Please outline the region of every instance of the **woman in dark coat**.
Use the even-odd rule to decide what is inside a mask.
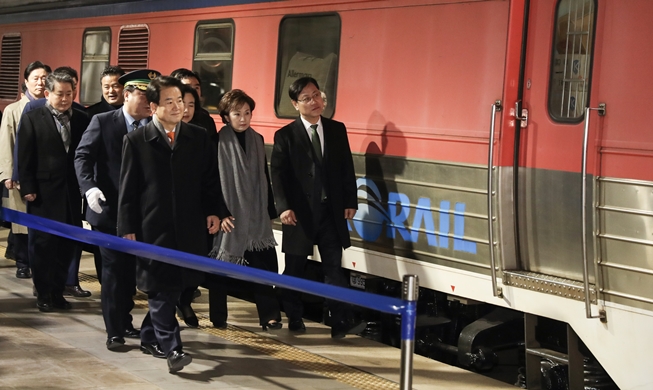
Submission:
[[[270,182],[265,154],[263,137],[250,127],[250,123],[255,104],[254,100],[242,91],[237,89],[224,94],[219,106],[220,114],[225,125],[219,132],[218,161],[223,198],[228,211],[226,215],[221,215],[221,230],[216,237],[210,257],[273,272],[278,272],[276,245],[270,221],[277,217]],[[255,294],[255,300],[262,330],[272,329],[276,330],[282,328],[279,305],[273,287],[252,283],[247,285]]]

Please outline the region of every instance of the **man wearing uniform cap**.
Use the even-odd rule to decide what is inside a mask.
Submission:
[[[87,200],[86,219],[93,229],[107,234],[116,235],[118,199],[123,137],[130,132],[149,123],[151,113],[145,94],[149,81],[161,74],[157,71],[146,69],[129,72],[120,77],[119,81],[123,86],[124,105],[119,109],[95,115],[83,135],[75,155],[75,169],[79,185]],[[130,311],[134,308],[133,296],[135,292],[135,256],[100,246],[102,265],[101,305],[107,333],[106,347],[110,350],[119,350],[124,348],[125,338],[140,338],[140,332],[133,327]],[[145,353],[161,358],[165,357],[156,344],[150,345],[142,344],[141,349]]]

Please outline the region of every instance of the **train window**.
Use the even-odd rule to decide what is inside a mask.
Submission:
[[[223,94],[232,89],[233,59],[234,25],[232,21],[213,21],[211,22],[201,22],[196,26],[193,65],[193,71],[197,72],[201,80],[202,99],[204,108],[211,112],[217,112],[219,103]]]
[[[82,104],[89,105],[100,101],[102,94],[100,79],[101,74],[104,68],[109,65],[111,36],[111,32],[110,28],[86,30],[83,37],[81,77],[80,84],[80,100]]]
[[[283,18],[280,25],[275,102],[277,117],[295,117],[297,113],[292,104],[288,95],[288,90],[293,81],[301,77],[310,76],[316,79],[321,90],[325,92],[328,103],[323,113],[325,117],[333,117],[336,100],[336,87],[340,41],[341,21],[339,16],[335,14],[325,15],[295,16]]]
[[[553,48],[551,76],[549,91],[549,112],[553,119],[563,122],[576,122],[584,118],[584,109],[588,103],[590,84],[592,52],[596,7],[595,0],[560,0],[558,5]]]
[[[20,65],[22,42],[21,34],[5,34],[2,38],[0,57],[0,99],[5,99],[16,100],[19,92],[20,72]]]
[[[126,73],[134,70],[148,68],[149,42],[149,30],[147,25],[130,25],[128,26],[122,26],[119,34],[118,47],[118,64]]]

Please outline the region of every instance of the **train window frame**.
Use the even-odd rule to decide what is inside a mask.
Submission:
[[[547,102],[548,112],[553,121],[562,123],[577,124],[584,120],[584,108],[588,106],[591,95],[591,88],[597,15],[597,0],[558,0],[554,17],[554,24],[551,51],[550,75]],[[565,2],[569,3],[568,13],[561,14],[561,8]],[[576,28],[577,21],[581,21],[580,32]],[[584,8],[585,4],[591,4],[587,13]],[[586,21],[589,25],[587,31],[583,31]],[[564,52],[558,53],[561,44],[564,48]],[[576,3],[576,10],[571,10],[574,2]],[[574,21],[570,16],[575,11]],[[582,98],[581,103],[577,103],[580,96]],[[574,37],[570,43],[569,36]],[[581,6],[580,14],[577,7]],[[571,48],[571,62],[569,52]]]
[[[282,18],[279,25],[274,108],[277,118],[297,118],[297,113],[291,103],[288,93],[288,88],[293,79],[306,75],[314,77],[320,86],[321,91],[325,93],[328,103],[322,115],[331,119],[335,114],[342,30],[342,20],[339,14],[334,12],[328,13],[318,13],[287,15]],[[297,20],[306,21],[317,18],[335,18],[336,32],[327,37],[323,30],[310,36],[310,32],[302,31],[302,34],[295,34],[290,37],[291,32],[286,33],[285,28],[290,29],[286,23]],[[305,59],[315,63],[316,59],[324,62],[314,65],[313,73],[289,69],[291,63],[295,60],[298,65]],[[321,45],[312,45],[316,38],[323,40]],[[318,46],[322,48],[321,56],[316,50]],[[316,25],[313,29],[320,30],[320,26]],[[326,39],[333,39],[326,43]],[[329,47],[334,49],[329,52]],[[291,49],[293,54],[288,54]],[[307,48],[310,42],[311,48]],[[317,67],[322,65],[322,69]]]
[[[100,76],[103,71],[110,63],[111,54],[112,32],[111,27],[96,27],[84,29],[82,39],[82,49],[79,86],[78,90],[80,103],[84,105],[91,105],[101,101],[102,93]],[[98,33],[105,33],[108,37],[108,54],[99,53],[99,58],[86,58],[86,51],[87,47],[86,42],[87,37]],[[103,63],[104,65],[100,67],[93,67],[90,75],[85,72],[85,64]]]
[[[0,100],[6,100],[15,101],[20,95],[21,61],[22,49],[22,35],[19,33],[4,33],[0,42]],[[18,39],[18,49],[16,54],[16,50],[12,50],[12,53],[7,52],[7,47],[12,43],[5,40]]]
[[[117,66],[121,67],[126,73],[134,70],[143,69],[147,69],[149,64],[150,44],[150,30],[148,24],[131,24],[121,26],[118,34],[117,57]],[[141,29],[145,29],[147,34],[146,41],[146,47],[138,47],[124,48],[128,45],[128,41],[123,43],[123,33],[127,31],[137,31]],[[142,60],[143,56],[146,60]],[[142,57],[139,60],[138,56]]]
[[[233,79],[235,44],[236,26],[233,19],[218,19],[216,20],[206,20],[198,21],[195,27],[194,36],[192,70],[198,74],[201,80],[202,102],[202,107],[211,113],[218,113],[218,106],[223,94],[232,89]],[[228,46],[226,51],[218,52],[209,52],[202,50],[204,41],[201,36],[202,32],[212,30],[222,30],[228,28],[231,30],[230,42],[227,45],[223,36],[222,31],[214,31],[215,36],[210,36],[221,45]],[[219,76],[219,72],[212,69],[223,64],[227,65],[220,70],[224,74],[221,79]],[[215,66],[210,65],[212,62],[220,62]],[[210,77],[213,73],[217,77]]]

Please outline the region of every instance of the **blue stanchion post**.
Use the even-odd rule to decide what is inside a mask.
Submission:
[[[406,303],[405,308],[402,314],[401,327],[401,362],[400,385],[400,390],[407,390],[412,389],[412,382],[413,360],[416,320],[416,306],[419,293],[418,275],[404,275],[403,279],[402,298]]]

